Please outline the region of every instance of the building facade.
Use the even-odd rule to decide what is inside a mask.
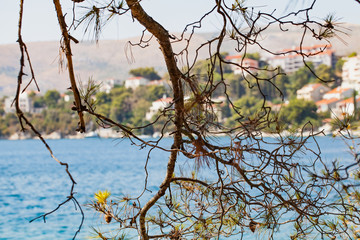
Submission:
[[[33,104],[30,98],[29,97],[27,92],[23,92],[19,97],[19,105],[20,109],[24,112],[33,112],[34,108],[33,109]],[[4,105],[4,109],[5,113],[13,113],[16,111],[15,106],[13,103],[15,97],[7,97],[5,100]]]
[[[130,78],[129,78],[125,80],[125,84],[124,84],[126,88],[130,88],[135,89],[140,86],[144,86],[148,84],[149,82],[149,80],[145,78],[141,77],[132,77]]]
[[[124,80],[111,78],[112,79],[107,79],[101,82],[100,87],[100,91],[103,92],[110,93],[111,89],[112,89],[116,86],[120,86],[124,85]]]
[[[332,49],[331,45],[316,45],[308,47],[304,46],[301,49],[298,47],[290,49],[285,49],[279,52],[279,55],[273,57],[268,60],[269,64],[274,67],[281,67],[284,71],[289,73],[294,72],[303,67],[304,67],[304,61],[308,62],[312,62],[315,68],[322,64],[332,67],[336,61],[334,53]]]
[[[172,102],[172,98],[164,96],[162,98],[157,100],[153,102],[152,101],[152,106],[150,107],[148,113],[147,111],[145,118],[147,119],[145,120],[151,121],[152,118],[162,110],[169,106]]]
[[[348,98],[353,96],[354,91],[355,90],[351,88],[347,88],[337,87],[331,90],[332,91],[327,92],[323,95],[323,99],[330,99],[334,98],[339,99],[343,99]]]
[[[348,115],[353,115],[356,107],[356,109],[359,109],[360,107],[360,98],[356,99],[356,104],[354,104],[354,98],[352,97],[338,102],[337,101],[336,106],[332,111],[333,118],[336,117],[342,119],[345,114]]]
[[[298,90],[297,91],[297,98],[299,99],[303,99],[308,101],[312,101],[316,102],[322,99],[323,95],[327,92],[330,91],[330,88],[319,83],[316,83],[312,84],[308,84],[306,85],[302,88]]]
[[[345,60],[342,70],[342,77],[343,81],[341,86],[344,88],[352,88],[359,92],[360,92],[360,56],[354,56],[356,57],[347,58],[343,59]]]
[[[257,71],[259,67],[259,62],[256,60],[248,58],[244,58],[243,56],[239,55],[230,55],[232,56],[227,56],[225,59],[234,63],[236,63],[231,65],[231,68],[234,74],[242,74],[246,75],[250,73],[249,72],[253,73],[257,72]]]

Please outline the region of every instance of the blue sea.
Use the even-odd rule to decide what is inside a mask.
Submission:
[[[44,145],[38,140],[22,140],[16,141],[0,140],[0,214],[0,239],[71,239],[76,232],[82,216],[71,201],[57,211],[46,218],[46,224],[41,218],[29,224],[29,221],[57,207],[69,194],[71,183],[63,167],[53,160]],[[100,190],[108,190],[115,196],[121,197],[128,194],[135,195],[140,193],[143,189],[145,176],[144,169],[148,148],[142,149],[132,144],[129,140],[92,138],[88,139],[73,140],[65,139],[48,141],[56,157],[60,160],[69,164],[69,169],[77,183],[75,189],[77,199],[82,206],[94,200],[94,193]],[[322,151],[323,160],[330,162],[335,159],[342,161],[349,161],[352,157],[348,151],[348,147],[341,140],[328,137],[317,138]],[[155,150],[152,154],[148,166],[149,173],[148,186],[150,190],[156,191],[164,175],[168,158],[168,153]],[[83,207],[85,214],[85,220],[84,225],[77,239],[90,239],[93,235],[91,227],[101,227],[103,221],[102,217],[90,209]],[[279,235],[278,239],[288,239],[288,234],[284,233]],[[165,139],[163,145],[170,146],[172,139]]]

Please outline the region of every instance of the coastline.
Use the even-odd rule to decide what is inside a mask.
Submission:
[[[125,136],[120,132],[115,130],[109,129],[98,129],[95,131],[90,131],[86,133],[79,133],[72,135],[65,135],[61,133],[56,131],[49,134],[42,134],[42,137],[47,140],[68,139],[75,139],[96,138],[122,138]],[[36,136],[33,136],[30,134],[26,132],[17,132],[8,137],[0,138],[3,140],[19,140],[36,139],[40,139]],[[143,139],[146,138],[158,138],[161,134],[157,132],[156,132],[152,135],[138,135],[138,137]],[[170,133],[166,133],[165,132],[164,137],[170,137]]]
[[[56,131],[49,134],[43,134],[42,137],[47,140],[68,139],[74,139],[97,138],[122,138],[125,136],[121,132],[111,129],[97,129],[97,130],[84,133],[79,133],[72,135],[65,135],[61,133]],[[337,135],[338,132],[329,130],[330,129],[319,128],[318,130],[313,132],[307,131],[300,132],[302,131],[294,132],[284,131],[280,134],[283,136],[297,135],[298,136],[309,136],[312,134],[316,134],[319,136],[330,136]],[[8,137],[4,137],[0,138],[0,139],[5,140],[17,140],[38,139],[37,135],[35,137],[30,134],[26,132],[18,132]],[[263,137],[276,137],[277,134],[266,132],[254,132],[255,135]],[[150,138],[159,138],[162,134],[158,132],[153,133],[155,134],[149,135],[138,135],[138,137],[143,139]],[[360,130],[351,130],[352,135],[356,137],[360,137]],[[214,132],[213,136],[222,137],[227,135],[223,133],[216,133]],[[171,133],[165,133],[163,137],[171,137]]]

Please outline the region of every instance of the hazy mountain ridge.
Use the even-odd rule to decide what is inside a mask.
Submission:
[[[162,75],[165,71],[165,65],[158,44],[154,38],[149,42],[150,46],[146,48],[142,48],[135,46],[132,47],[128,44],[129,40],[136,44],[140,38],[132,38],[134,39],[116,40],[102,40],[98,44],[86,42],[71,45],[73,49],[74,63],[77,77],[83,81],[87,81],[89,77],[100,81],[109,78],[127,78],[129,70],[138,67],[155,67]],[[57,89],[64,92],[69,85],[66,70],[60,70],[59,60],[62,58],[59,54],[59,42],[56,41],[52,42],[32,42],[27,44],[35,74],[42,93],[49,89]],[[6,45],[0,45],[0,96],[7,95],[13,95],[17,81],[17,76],[19,68],[19,48],[17,44],[10,44]],[[290,29],[285,33],[277,29],[271,28],[262,34],[259,39],[262,45],[275,51],[299,45],[302,33]],[[341,30],[348,33],[350,37],[339,32],[339,38],[335,37],[331,43],[337,55],[345,55],[355,51],[360,53],[360,43],[358,40],[360,36],[360,25],[343,25]],[[193,52],[202,43],[209,39],[215,34],[210,33],[206,34],[196,34],[193,38],[190,47],[190,58],[194,57]],[[226,51],[232,54],[236,54],[235,47],[230,41],[225,41],[222,51]],[[208,57],[207,48],[199,52],[199,60]],[[183,42],[174,44],[175,51],[180,51],[186,43]],[[320,42],[312,40],[305,39],[305,45],[317,44]],[[186,64],[185,57],[178,57],[179,63]],[[254,46],[249,48],[249,51],[258,51],[258,47]],[[24,85],[29,80],[29,76],[24,79]],[[26,69],[26,74],[30,73],[29,69]],[[31,89],[35,89],[35,85],[32,85]],[[343,42],[347,42],[346,46]]]

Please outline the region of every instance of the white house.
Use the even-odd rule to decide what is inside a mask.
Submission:
[[[323,64],[329,66],[333,66],[335,59],[334,51],[332,49],[331,45],[316,45],[312,46],[303,46],[300,50],[300,47],[293,48],[289,49],[285,49],[279,52],[279,55],[273,57],[268,60],[269,64],[274,67],[280,66],[285,72],[295,72],[300,68],[304,66],[304,60],[313,63],[314,67],[320,66],[318,65]]]
[[[345,100],[340,101],[336,103],[336,108],[332,111],[334,116],[333,117],[335,116],[341,119],[344,115],[345,114],[351,115],[354,114],[354,108],[355,110],[354,102],[354,98],[352,97]],[[356,101],[356,108],[359,109],[360,107],[360,101],[359,97]]]
[[[232,56],[227,56],[225,59],[241,66],[243,67],[240,67],[236,65],[231,65],[231,68],[234,74],[248,74],[247,70],[253,73],[254,73],[258,70],[259,66],[259,64],[257,60],[252,59],[248,58],[244,58],[243,56],[239,55],[230,55]]]
[[[169,106],[172,102],[172,98],[164,96],[163,97],[163,98],[157,100],[153,102],[152,101],[152,106],[150,107],[148,112],[146,114],[145,119],[149,121],[160,111],[164,109]]]
[[[19,105],[20,109],[24,112],[32,112],[33,110],[33,104],[30,98],[29,97],[27,92],[23,92],[25,93],[21,93],[19,97]],[[15,102],[13,105],[14,98],[16,97],[7,97],[5,100],[4,105],[4,109],[5,113],[10,113],[10,112],[14,113],[16,109],[15,108]]]
[[[269,64],[274,67],[281,67],[282,70],[289,73],[290,72],[294,72],[300,68],[304,66],[303,60],[301,56],[299,55],[292,55],[288,56],[278,55],[280,56],[275,56],[272,58],[268,60]]]
[[[343,99],[347,98],[352,97],[354,90],[355,89],[347,88],[337,87],[330,91],[325,93],[323,96],[323,99],[330,99],[334,98],[339,99]]]
[[[69,102],[71,99],[71,95],[70,95],[66,93],[62,93],[61,96],[65,102]]]
[[[135,89],[140,86],[144,86],[148,84],[149,82],[149,80],[145,78],[141,77],[132,77],[125,80],[125,86],[126,88],[130,88]]]
[[[110,93],[111,89],[112,89],[117,85],[122,85],[124,84],[124,80],[117,79],[111,78],[112,79],[107,79],[101,82],[100,87],[100,91],[103,92]]]
[[[330,88],[319,83],[315,83],[313,84],[308,84],[303,87],[296,92],[297,94],[297,98],[299,99],[303,99],[308,101],[312,101],[316,102],[322,99],[323,95],[327,92],[330,91]]]
[[[149,81],[147,85],[150,86],[163,86],[168,85],[166,81],[167,80],[161,79],[159,80],[153,80]]]
[[[360,92],[360,56],[354,56],[356,57],[347,58],[343,59],[345,60],[342,70],[342,77],[343,81],[341,86],[344,88],[352,88],[359,92]]]
[[[323,99],[319,101],[316,102],[317,108],[318,106],[317,112],[325,112],[336,108],[336,104],[341,100],[337,98],[333,98],[329,99]]]

